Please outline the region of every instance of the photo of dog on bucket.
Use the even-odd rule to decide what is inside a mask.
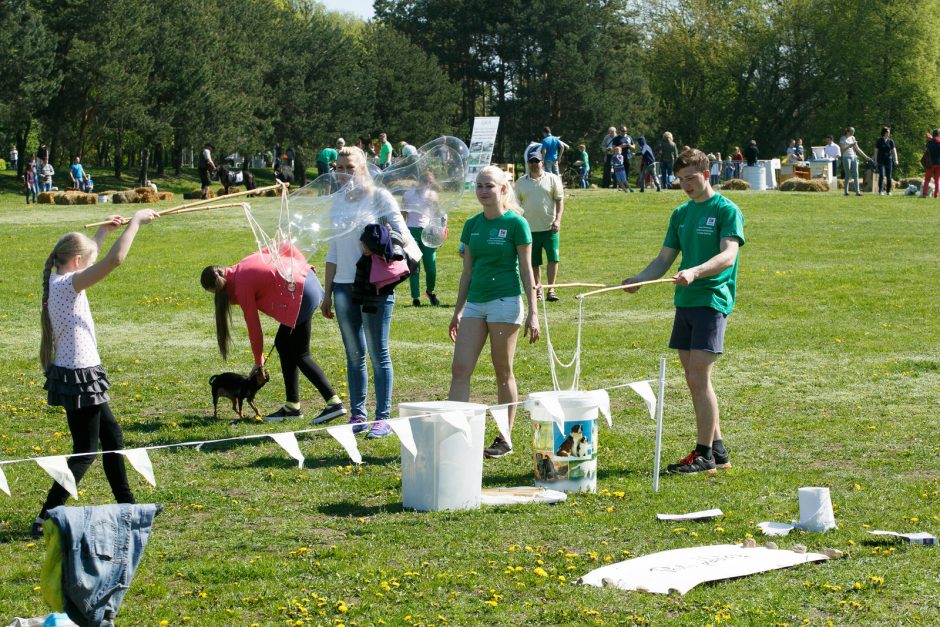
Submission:
[[[591,456],[591,444],[584,432],[584,425],[581,423],[576,423],[572,425],[568,434],[557,449],[555,455],[559,457],[586,458]]]
[[[254,368],[248,377],[232,372],[226,372],[210,377],[209,382],[211,387],[214,410],[213,418],[218,418],[218,401],[220,396],[230,399],[232,403],[232,407],[237,413],[240,418],[244,418],[243,411],[243,402],[247,401],[248,405],[255,411],[255,417],[260,417],[261,413],[253,402],[256,394],[269,380],[270,376],[266,368]]]

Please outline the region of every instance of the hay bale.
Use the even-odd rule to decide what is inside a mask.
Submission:
[[[54,204],[55,192],[40,192],[37,196],[37,204]]]
[[[79,205],[89,205],[98,203],[98,195],[91,193],[78,192],[73,195],[74,204]]]
[[[158,202],[159,198],[156,192],[154,192],[152,188],[146,187],[139,187],[132,191],[135,195],[134,203],[152,204]]]
[[[744,191],[750,189],[750,184],[744,180],[734,178],[736,179],[730,179],[724,182],[720,185],[720,189],[725,190],[731,190]]]
[[[266,190],[263,194],[264,197],[277,197],[281,194],[280,193],[277,189],[268,189],[270,190]]]
[[[791,178],[782,183],[778,189],[783,192],[790,192],[794,191],[801,192],[825,192],[829,191],[828,183],[823,179],[813,179]]]
[[[237,186],[230,186],[228,192],[229,194],[236,193],[242,190]],[[221,196],[226,195],[225,188],[221,187],[216,191],[216,196]]]
[[[191,200],[198,200],[203,199],[203,197],[201,189],[197,189],[183,194],[184,199]],[[206,198],[214,198],[215,196],[211,189],[208,189]]]
[[[159,201],[170,201],[174,200],[174,194],[171,192],[164,191],[162,192],[158,192],[158,197]]]
[[[74,192],[61,192],[57,193],[53,200],[54,204],[66,206],[75,204],[73,196]]]
[[[124,190],[124,191],[116,193],[113,195],[112,199],[115,204],[132,203],[136,202],[137,196],[135,190]]]

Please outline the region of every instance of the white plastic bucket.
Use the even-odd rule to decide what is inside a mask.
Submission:
[[[597,399],[588,394],[576,391],[558,391],[554,392],[540,392],[529,394],[527,406],[531,413],[533,429],[533,458],[536,485],[564,492],[596,492],[598,444],[598,418],[599,408]],[[556,417],[557,406],[561,411],[562,416]]]
[[[400,417],[423,416],[409,420],[417,452],[415,457],[405,446],[401,446],[402,468],[402,500],[405,508],[423,511],[461,510],[479,508],[481,500],[483,455],[486,405],[452,401],[406,402],[399,405]],[[465,430],[456,425],[467,424]]]
[[[798,497],[800,513],[800,522],[799,527],[809,532],[822,532],[836,528],[834,513],[829,488],[825,487],[800,487],[798,491]]]
[[[763,191],[767,189],[766,172],[765,168],[761,166],[745,166],[743,170],[743,177],[746,182],[750,184],[750,189],[753,191]]]

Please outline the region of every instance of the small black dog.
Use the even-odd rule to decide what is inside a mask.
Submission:
[[[256,417],[260,417],[260,412],[253,402],[256,394],[269,380],[269,374],[266,368],[258,368],[248,377],[232,372],[227,372],[212,376],[209,380],[212,390],[214,409],[214,418],[217,418],[217,406],[219,397],[221,396],[231,399],[233,408],[238,414],[240,418],[244,418],[242,409],[243,401],[247,401],[255,413]]]

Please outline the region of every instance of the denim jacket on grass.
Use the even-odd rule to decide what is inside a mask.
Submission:
[[[154,518],[162,507],[152,504],[118,504],[86,507],[55,507],[48,514],[61,530],[63,558],[63,586],[66,614],[81,627],[111,624],[129,587],[134,573],[149,539]]]

